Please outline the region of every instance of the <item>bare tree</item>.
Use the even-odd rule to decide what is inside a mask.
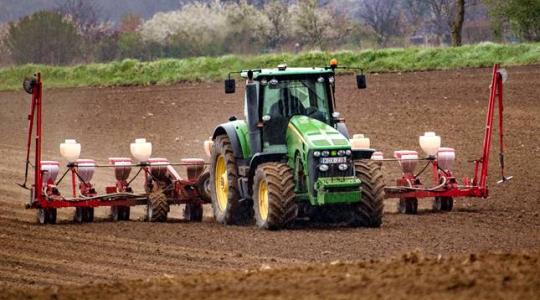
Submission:
[[[120,24],[119,28],[120,32],[136,32],[142,24],[143,21],[142,18],[137,15],[131,13],[127,13],[129,14],[124,15],[120,23]]]
[[[94,1],[82,0],[57,0],[57,12],[66,17],[72,20],[76,27],[82,38],[81,48],[83,49],[84,57],[86,61],[91,61],[95,60],[97,56],[105,57],[105,61],[111,58],[108,53],[110,50],[101,51],[102,48],[110,48],[112,41],[114,41],[114,30],[112,30],[112,24],[103,20],[101,17],[102,11],[101,7]]]
[[[424,0],[430,8],[431,13],[431,17],[429,23],[433,31],[437,38],[437,43],[440,44],[447,40],[449,30],[449,26],[451,19],[451,6],[452,0]]]
[[[430,10],[429,5],[425,1],[411,0],[402,0],[403,7],[403,11],[404,19],[407,23],[404,29],[408,31],[408,33],[415,33],[419,30],[425,26],[425,22],[426,18],[428,18]]]
[[[431,16],[429,20],[433,33],[437,36],[437,41],[439,44],[450,38],[451,40],[452,46],[461,46],[462,42],[462,31],[465,14],[465,0],[420,0],[429,6]],[[476,1],[467,0],[467,4],[469,4]]]
[[[464,21],[465,9],[465,0],[456,0],[454,7],[454,16],[451,25],[452,46],[457,47],[462,46],[462,30]]]
[[[57,10],[63,15],[71,16],[72,20],[76,22],[81,33],[86,34],[93,30],[100,22],[99,16],[102,10],[93,1],[75,0],[63,0],[62,2],[58,2],[57,6]]]
[[[387,0],[383,1],[379,0],[363,0],[361,3],[362,7],[358,14],[362,22],[373,30],[377,36],[377,42],[381,47],[385,47],[391,37],[399,34],[400,30],[400,15],[399,0]]]
[[[317,0],[302,0],[293,8],[294,22],[294,30],[296,35],[303,40],[304,43],[310,46],[314,46],[319,48],[325,50],[328,45],[329,41],[335,37],[335,29],[332,25],[333,17],[328,9],[320,7]]]
[[[263,11],[268,18],[271,25],[271,33],[268,43],[269,47],[275,48],[282,44],[287,38],[289,34],[289,17],[290,19],[289,6],[287,1],[281,0],[272,0],[265,4]]]

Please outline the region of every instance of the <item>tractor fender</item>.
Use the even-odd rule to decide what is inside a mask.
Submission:
[[[214,131],[212,137],[212,141],[213,139],[214,141],[217,136],[226,134],[229,138],[233,151],[235,158],[240,159],[244,159],[243,154],[243,153],[234,124],[226,123],[218,126]]]
[[[249,193],[252,194],[252,190],[253,180],[257,167],[262,164],[268,162],[281,162],[279,161],[287,162],[287,152],[275,152],[267,153],[261,152],[263,153],[258,153],[253,156],[251,160],[248,175],[248,183]]]
[[[352,155],[354,160],[365,159],[370,159],[373,154],[375,151],[375,149],[360,149],[358,150],[352,150]]]

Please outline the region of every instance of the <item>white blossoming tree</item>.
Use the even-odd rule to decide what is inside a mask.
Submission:
[[[151,41],[181,49],[185,53],[181,56],[204,55],[215,55],[231,51],[239,53],[252,53],[257,51],[266,41],[270,33],[271,26],[267,16],[259,10],[243,1],[239,3],[223,4],[216,0],[210,4],[196,3],[186,5],[180,10],[163,13],[158,13],[142,25],[141,32],[144,41]]]

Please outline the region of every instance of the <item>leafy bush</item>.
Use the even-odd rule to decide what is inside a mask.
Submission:
[[[11,24],[9,30],[7,38],[7,46],[15,62],[19,64],[27,63],[31,62],[35,63],[56,64],[69,64],[79,56],[81,39],[73,23],[56,12],[42,11],[24,18],[19,22]]]
[[[497,35],[500,35],[504,23],[510,24],[513,32],[526,41],[540,41],[540,0],[509,0],[505,1],[495,0],[482,0],[488,5],[494,27]]]

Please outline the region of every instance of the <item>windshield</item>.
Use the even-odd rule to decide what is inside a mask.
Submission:
[[[296,80],[284,80],[278,81],[274,79],[268,82],[263,89],[263,116],[267,114],[270,118],[283,117],[289,118],[294,115],[305,115],[329,124],[330,114],[328,104],[327,82],[321,78],[318,80],[314,79]]]

